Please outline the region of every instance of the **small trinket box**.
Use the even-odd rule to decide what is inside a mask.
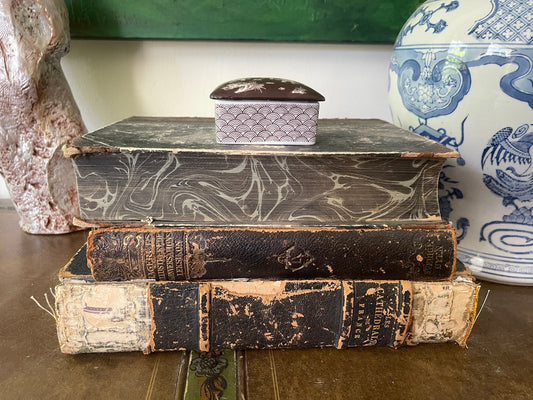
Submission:
[[[219,86],[211,93],[210,97],[215,100],[215,112],[216,138],[218,143],[229,144],[251,144],[310,145],[315,143],[318,116],[319,112],[319,101],[325,100],[322,95],[305,85],[294,81],[276,78],[245,78],[227,82]]]

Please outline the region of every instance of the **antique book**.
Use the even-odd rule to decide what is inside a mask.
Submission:
[[[168,280],[173,281],[249,278],[260,279],[308,279],[321,278],[352,279],[439,280],[450,279],[454,272],[456,256],[456,233],[449,223],[435,223],[415,226],[376,227],[370,228],[342,227],[261,228],[253,227],[224,228],[116,227],[100,228],[90,231],[87,242],[87,254],[88,264],[96,281],[120,281],[138,279]]]
[[[221,280],[182,282],[139,280],[124,282],[94,282],[86,263],[86,249],[84,245],[59,274],[61,282],[55,289],[55,305],[58,337],[62,353],[137,351],[150,352],[186,349],[213,351],[228,349],[278,349],[320,347],[332,347],[340,349],[358,346],[397,346],[454,341],[463,345],[473,325],[479,287],[468,274],[460,274],[450,281],[445,282],[354,280]]]
[[[271,225],[282,226],[427,221],[440,221],[437,187],[440,171],[447,158],[458,154],[435,142],[380,120],[319,120],[316,142],[313,146],[298,146],[250,145],[226,146],[216,143],[214,119],[132,117],[75,139],[64,146],[63,153],[72,159],[75,168],[79,201],[78,223],[82,225],[97,225],[146,222],[155,225]]]

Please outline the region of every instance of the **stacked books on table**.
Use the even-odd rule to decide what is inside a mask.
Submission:
[[[458,155],[441,145],[379,120],[319,120],[316,143],[310,146],[228,145],[215,143],[213,119],[159,118],[133,117],[73,140],[63,150],[75,165],[80,211],[78,224],[92,228],[86,244],[59,273],[61,282],[55,290],[59,344],[64,353],[135,351],[254,349],[280,349],[314,347],[397,346],[452,341],[464,345],[473,324],[479,288],[469,273],[456,264],[456,235],[454,229],[440,218],[438,199],[438,178],[445,159]]]

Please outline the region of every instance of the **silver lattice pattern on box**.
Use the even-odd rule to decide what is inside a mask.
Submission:
[[[258,143],[269,144],[305,144],[309,145],[315,143],[316,129],[319,110],[319,103],[302,103],[282,102],[254,103],[246,102],[241,104],[234,102],[217,102],[215,106],[215,117],[217,142],[228,144]]]

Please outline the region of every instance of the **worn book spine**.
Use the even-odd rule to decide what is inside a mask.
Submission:
[[[341,228],[219,228],[199,229],[142,227],[138,228],[103,228],[94,230],[89,234],[87,246],[88,264],[96,281],[118,281],[138,279],[171,280],[170,281],[242,278],[259,279],[301,279],[324,278],[353,279],[434,280],[450,279],[454,272],[456,256],[456,231],[448,224],[429,224],[417,227]]]
[[[279,281],[256,280],[246,281],[172,282],[133,281],[124,283],[112,282],[91,282],[69,278],[56,287],[56,310],[58,335],[61,350],[66,353],[134,351],[149,352],[191,349],[205,351],[232,349],[281,349],[315,347],[334,347],[339,349],[360,346],[397,346],[454,341],[464,345],[473,323],[477,302],[478,286],[470,280],[462,279],[445,282],[327,280]],[[84,254],[80,253],[76,256],[84,259]]]

